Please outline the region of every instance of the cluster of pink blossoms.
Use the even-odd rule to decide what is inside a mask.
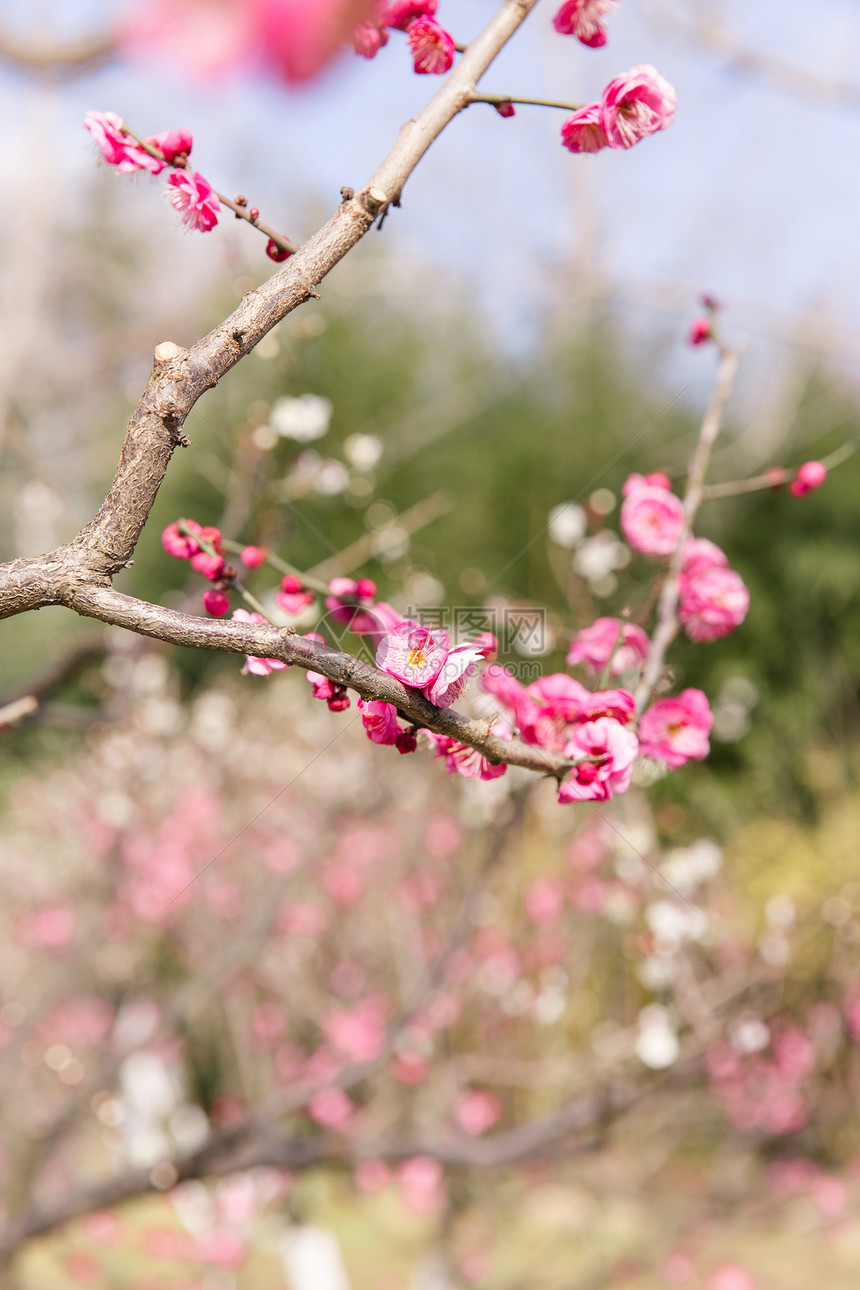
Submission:
[[[188,227],[200,231],[210,231],[217,223],[220,203],[210,184],[200,173],[187,169],[187,160],[193,145],[192,133],[183,129],[165,132],[147,138],[144,142],[161,152],[162,160],[143,149],[128,132],[123,121],[116,113],[89,111],[85,114],[84,125],[98,145],[105,160],[124,173],[143,169],[156,176],[169,166],[175,168],[167,180],[169,199]]]
[[[481,665],[488,664],[481,679],[482,689],[495,700],[500,718],[494,725],[494,734],[560,752],[574,763],[559,791],[559,802],[605,800],[628,789],[637,756],[648,756],[674,768],[708,755],[712,716],[705,694],[691,687],[675,697],[659,699],[641,716],[636,729],[634,697],[626,688],[593,691],[566,673],[551,674],[525,686],[507,669],[492,662],[498,651],[498,640],[488,632],[469,643],[452,645],[448,633],[402,617],[390,604],[375,601],[376,587],[372,580],[341,577],[331,580],[324,603],[331,621],[369,639],[375,645],[377,666],[443,709],[457,703]],[[648,656],[650,641],[641,626],[603,617],[573,637],[567,664],[584,667],[589,675],[632,676]],[[161,539],[165,550],[216,584],[203,595],[207,611],[217,617],[226,614],[237,573],[226,565],[219,530],[182,519],[166,527]],[[706,540],[688,539],[682,581],[699,594],[694,615],[689,592],[683,599],[688,629],[695,639],[712,639],[726,630],[725,588],[710,601],[697,580],[714,570],[730,574],[721,551]],[[625,506],[637,498],[642,512],[634,513],[632,532],[641,534],[640,549],[666,554],[671,548],[665,531],[669,525],[676,543],[684,517],[665,476],[632,477]],[[385,701],[359,699],[358,708],[370,741],[408,753],[416,750],[418,727]],[[506,773],[506,763],[493,764],[478,751],[453,738],[426,731],[434,756],[443,759],[448,773],[488,781]],[[293,615],[301,614],[316,598],[298,575],[285,575],[274,596],[280,608]],[[311,669],[306,673],[315,696],[337,712],[351,705],[345,687]],[[243,671],[265,677],[288,666],[278,660],[248,655]],[[267,558],[265,550],[250,545],[241,553],[246,568],[258,567]],[[266,622],[260,614],[237,608],[232,617],[243,622]],[[311,632],[307,638],[325,644],[323,636]]]
[[[437,21],[438,0],[378,0],[372,15],[359,23],[353,33],[353,46],[357,54],[369,59],[375,57],[379,50],[388,43],[388,28],[406,32],[415,72],[419,74],[445,74],[453,64],[455,49],[455,40]]]
[[[489,632],[471,642],[452,645],[447,632],[401,616],[389,603],[376,601],[376,585],[368,578],[337,577],[330,582],[324,604],[331,621],[369,639],[379,668],[443,709],[457,703],[482,665],[481,688],[496,705],[495,735],[560,753],[573,764],[559,788],[559,802],[605,801],[629,788],[636,758],[646,757],[671,770],[708,756],[713,717],[706,695],[692,686],[673,696],[660,698],[638,715],[631,688],[591,689],[566,673],[549,674],[525,686],[510,670],[494,662],[499,644]],[[692,641],[707,642],[726,636],[745,619],[750,593],[719,547],[707,539],[688,536],[684,508],[665,473],[632,474],[624,484],[620,523],[627,542],[640,554],[665,561],[674,556],[678,591],[677,619]],[[575,634],[566,659],[569,667],[582,667],[589,677],[635,682],[650,654],[651,643],[642,626],[604,616]],[[161,541],[170,555],[189,560],[193,568],[216,585],[203,598],[209,613],[220,616],[230,607],[227,593],[236,583],[236,572],[225,565],[220,531],[183,519],[167,527]],[[400,753],[414,752],[420,727],[386,701],[358,699],[358,707],[367,736],[374,743],[396,747]],[[507,765],[490,763],[480,752],[452,738],[425,730],[435,756],[444,759],[448,773],[487,780],[503,775]],[[303,613],[316,599],[299,575],[286,575],[274,595],[278,606],[294,616]],[[306,674],[316,696],[337,712],[350,705],[345,687],[312,670]],[[248,656],[244,671],[266,676],[287,666],[275,660]],[[241,555],[247,569],[264,563],[266,550],[249,545]],[[233,616],[243,621],[266,621],[257,614],[238,609]],[[810,488],[819,482],[820,471],[808,471]],[[325,645],[324,637],[312,632],[307,638]]]
[[[214,584],[212,588],[203,593],[203,605],[212,617],[223,617],[228,611],[230,602],[228,592],[236,576],[236,571],[228,566],[222,544],[223,540],[220,530],[212,526],[203,526],[191,519],[181,519],[170,524],[162,533],[162,545],[166,553],[178,559],[188,560],[193,570]]]
[[[615,78],[605,87],[600,101],[585,105],[571,116],[562,126],[562,143],[573,153],[595,153],[607,147],[614,149],[628,149],[646,137],[668,127],[674,119],[676,104],[676,90],[650,65],[637,65],[624,74]]]
[[[735,1128],[746,1131],[755,1129],[777,1135],[798,1132],[809,1118],[809,1103],[804,1087],[814,1074],[816,1066],[816,1050],[810,1035],[787,1018],[771,1023],[771,1035],[763,1025],[762,1044],[751,1051],[722,1040],[710,1048],[706,1060],[712,1096],[721,1104],[726,1118]]]
[[[634,696],[626,689],[592,691],[565,673],[551,674],[525,686],[507,669],[495,664],[485,670],[481,683],[484,691],[492,695],[506,719],[524,742],[559,751],[576,763],[559,789],[559,802],[605,800],[628,789],[637,756],[653,757],[672,769],[707,756],[713,718],[706,696],[698,689],[687,689],[676,697],[657,700],[640,718],[637,734],[632,727],[635,711]],[[618,620],[600,619],[607,647],[601,656],[594,647],[594,628],[587,628],[574,639],[571,653],[581,662],[586,648],[591,664],[601,660],[604,667],[614,659],[606,625],[610,627],[613,641],[620,639],[624,625]]]
[[[744,620],[749,607],[749,593],[739,574],[728,567],[728,559],[718,546],[706,539],[688,538],[685,542],[679,580],[679,620],[690,638],[698,642],[712,641],[729,634]],[[671,490],[671,481],[660,472],[644,476],[633,474],[624,484],[620,524],[626,540],[633,549],[649,558],[669,557],[676,549],[684,531],[685,522],[682,502]]]
[[[436,21],[437,0],[307,0],[150,0],[123,27],[124,42],[136,52],[151,51],[170,57],[186,71],[209,77],[238,69],[248,72],[262,71],[291,84],[302,84],[317,76],[349,44],[363,57],[372,58],[388,41],[389,28],[406,32],[417,73],[442,73],[451,67],[455,50],[453,38]]]

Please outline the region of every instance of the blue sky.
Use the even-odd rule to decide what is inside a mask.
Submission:
[[[573,158],[558,143],[562,113],[523,107],[511,122],[477,105],[446,130],[408,184],[403,205],[360,253],[370,261],[382,246],[414,269],[408,283],[417,307],[432,309],[439,296],[459,292],[482,309],[504,344],[519,353],[539,345],[550,320],[580,307],[583,292],[613,297],[635,336],[666,335],[672,369],[682,376],[692,359],[682,349],[685,321],[703,288],[726,300],[731,324],[753,336],[753,351],[769,362],[791,365],[794,356],[823,350],[837,369],[850,374],[860,352],[860,241],[858,237],[860,110],[855,101],[781,89],[761,76],[736,70],[664,15],[664,8],[686,18],[717,9],[685,0],[619,0],[606,48],[593,52],[551,30],[554,0],[544,0],[484,80],[486,89],[578,99],[595,98],[608,79],[638,62],[652,62],[678,89],[679,108],[674,126],[628,152]],[[310,90],[292,92],[262,81],[199,85],[164,66],[118,63],[52,91],[49,167],[59,168],[65,192],[85,201],[106,175],[96,171],[80,122],[85,108],[112,108],[144,133],[182,124],[194,130],[197,166],[219,189],[246,192],[272,222],[300,240],[336,202],[341,184],[361,185],[390,146],[402,121],[419,109],[434,87],[431,78],[414,76],[399,35],[373,63],[348,56]],[[817,78],[860,85],[860,7],[851,0],[824,0],[812,11],[798,0],[750,0],[720,6],[738,43],[753,55],[794,65]],[[211,247],[190,247],[161,197],[132,180],[128,215],[164,240],[166,259],[180,246],[190,267],[211,256]],[[41,10],[53,31],[82,32],[117,8],[96,0],[42,0]],[[495,9],[494,0],[441,0],[439,18],[466,39]],[[7,121],[34,107],[36,96],[19,73],[6,71],[0,80]],[[7,0],[0,8],[5,24],[35,21]],[[7,164],[15,166],[14,137],[4,144]]]

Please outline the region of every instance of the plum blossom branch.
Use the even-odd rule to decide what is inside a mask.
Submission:
[[[213,192],[221,204],[231,210],[237,218],[244,220],[268,237],[277,249],[289,255],[294,254],[299,247],[259,220],[259,211],[254,207],[248,207],[247,200],[241,196],[234,201],[224,194],[213,188]],[[172,161],[160,148],[139,136],[123,123],[123,133],[129,136],[145,153],[175,170],[191,170],[187,154],[180,154]]]
[[[540,773],[562,776],[573,764],[570,759],[553,750],[493,736],[491,722],[466,718],[452,710],[431,704],[421,693],[391,675],[309,637],[296,635],[294,629],[239,621],[216,621],[174,611],[119,593],[109,586],[86,584],[77,588],[64,603],[83,614],[171,644],[201,649],[211,649],[270,658],[318,672],[337,685],[354,689],[363,699],[391,704],[419,727],[453,739],[477,750],[492,763],[515,765]]]
[[[575,112],[581,109],[583,104],[537,97],[523,97],[493,94],[473,93],[470,97],[470,103],[486,103],[498,107],[502,107],[508,104],[518,104],[550,107]]]
[[[719,368],[715,389],[703,419],[698,439],[687,473],[687,483],[683,504],[683,520],[671,556],[668,570],[659,593],[657,605],[657,622],[641,680],[635,692],[637,713],[642,713],[662,676],[667,651],[679,631],[678,607],[680,596],[679,585],[686,544],[691,534],[693,522],[705,495],[705,477],[712,450],[721,427],[724,408],[731,394],[741,353],[741,347],[732,348],[721,346]]]
[[[476,37],[425,108],[403,126],[395,146],[364,187],[341,203],[328,222],[292,256],[287,264],[243,299],[236,311],[188,350],[166,340],[156,347],[150,380],[129,425],[118,469],[100,511],[70,543],[44,555],[24,557],[0,566],[0,618],[53,604],[66,604],[78,590],[106,588],[113,576],[128,564],[176,447],[187,443],[182,426],[200,395],[212,387],[291,311],[316,294],[315,287],[364,235],[389,205],[397,201],[409,176],[441,131],[466,106],[473,87],[535,6],[538,0],[505,0],[482,32]],[[151,606],[146,621],[155,629]]]
[[[753,492],[773,489],[791,481],[796,477],[797,472],[789,468],[774,467],[756,476],[741,480],[730,481],[704,486],[702,501],[718,500]],[[847,461],[857,450],[857,443],[848,442],[821,459],[820,465],[828,472]]]

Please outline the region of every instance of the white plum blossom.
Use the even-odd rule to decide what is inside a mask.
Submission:
[[[308,443],[323,437],[328,431],[334,407],[329,399],[312,393],[307,393],[297,397],[285,396],[277,399],[272,406],[270,416],[270,423],[281,437],[292,439],[300,443]]]

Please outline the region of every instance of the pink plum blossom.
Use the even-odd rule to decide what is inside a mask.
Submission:
[[[192,568],[195,572],[212,581],[216,581],[223,576],[227,563],[222,555],[200,551],[191,557],[190,562]]]
[[[242,670],[243,674],[251,674],[261,676],[268,676],[274,671],[284,670],[290,665],[280,660],[263,658],[255,656],[247,655],[245,664]],[[265,624],[266,620],[260,614],[239,608],[233,611],[231,618],[240,622]]]
[[[444,1208],[443,1179],[443,1169],[441,1164],[431,1157],[419,1156],[403,1162],[396,1170],[396,1178],[401,1197],[407,1207],[415,1214],[421,1216],[435,1216]]]
[[[625,486],[625,499],[621,509],[620,522],[623,533],[629,545],[642,554],[654,557],[665,556],[672,553],[682,533],[684,522],[683,508],[680,499],[673,493],[660,486],[650,485],[644,481],[628,488],[632,480],[628,480]]]
[[[381,48],[387,44],[389,38],[388,33],[378,22],[367,19],[362,19],[353,30],[352,37],[353,48],[357,54],[367,59],[373,59]]]
[[[842,1179],[827,1175],[821,1175],[813,1180],[810,1187],[810,1197],[822,1217],[827,1220],[834,1220],[842,1216],[849,1206],[851,1198],[848,1188]]]
[[[450,774],[458,774],[469,779],[492,780],[503,776],[507,770],[507,763],[493,764],[475,749],[452,738],[429,731],[425,732],[433,750],[433,755],[438,758],[444,758],[446,771]],[[498,722],[492,732],[500,737],[510,737]]]
[[[632,623],[624,623],[619,619],[603,617],[598,619],[590,626],[579,631],[573,639],[566,661],[570,667],[582,663],[592,674],[601,673],[612,658],[610,676],[616,676],[632,669],[648,656],[649,640],[643,629]]]
[[[285,934],[315,938],[327,930],[329,925],[329,915],[322,906],[308,901],[283,901],[278,907],[276,921],[277,930]]]
[[[585,45],[594,48],[599,48],[606,44],[607,38],[601,20],[614,6],[614,0],[564,0],[553,20],[554,29],[561,34],[572,34]]]
[[[116,166],[120,172],[129,172],[144,168],[153,174],[158,174],[165,169],[165,163],[147,153],[125,130],[125,123],[116,113],[110,112],[103,113],[91,110],[85,113],[84,126],[91,134],[107,162]]]
[[[325,1020],[323,1027],[329,1041],[343,1057],[350,1061],[361,1063],[371,1061],[379,1056],[384,1046],[387,1009],[380,999],[370,998],[362,1001],[351,1011],[336,1012]]]
[[[69,944],[74,937],[76,928],[76,915],[70,906],[61,904],[52,904],[25,915],[18,921],[16,932],[19,942],[34,948],[43,949],[60,949]]]
[[[749,606],[749,593],[739,573],[727,568],[712,565],[687,578],[682,577],[680,584],[679,620],[690,638],[698,642],[713,641],[731,633],[745,619]]]
[[[661,472],[654,472],[646,476],[635,472],[629,475],[622,486],[622,496],[627,497],[642,488],[648,486],[665,489],[671,491],[671,482],[667,476]]]
[[[275,593],[275,601],[284,612],[293,616],[299,616],[314,600],[314,593],[306,588],[300,578],[293,575],[285,575],[282,579],[279,591]]]
[[[601,120],[599,103],[591,103],[578,110],[562,124],[561,135],[563,146],[573,153],[596,153],[609,145]]]
[[[334,1087],[321,1091],[313,1096],[308,1104],[308,1113],[311,1119],[324,1127],[336,1129],[344,1127],[356,1112],[356,1105],[342,1089]]]
[[[373,632],[377,624],[375,615],[371,612],[376,591],[376,585],[371,579],[365,578],[355,580],[345,577],[334,577],[329,584],[329,595],[324,602],[334,621],[348,625],[355,633],[364,634]]]
[[[191,152],[193,145],[193,135],[189,130],[180,128],[175,130],[166,131],[147,138],[146,142],[159,150],[169,164],[174,164],[179,157],[187,157]]]
[[[397,710],[393,705],[377,700],[365,700],[359,697],[357,705],[367,736],[372,742],[383,745],[395,745],[400,730],[397,719]]]
[[[445,74],[453,65],[455,49],[454,40],[433,17],[420,17],[408,25],[408,42],[412,53],[415,72],[421,74]]]
[[[401,622],[384,636],[377,649],[376,662],[378,667],[394,676],[405,684],[419,688],[426,686],[438,675],[449,653],[449,637],[442,628],[434,632],[416,622],[407,620]]]
[[[199,172],[191,172],[184,170],[176,170],[168,177],[169,195],[170,202],[179,213],[187,227],[200,231],[211,231],[217,222],[220,203],[211,186]]]
[[[114,1024],[116,1015],[113,1007],[103,999],[94,996],[68,999],[41,1021],[36,1032],[39,1041],[48,1044],[62,1043],[78,1051],[103,1046]]]
[[[346,693],[345,687],[334,682],[322,674],[309,669],[306,673],[306,678],[312,686],[314,698],[325,701],[332,711],[343,711],[351,705]]]
[[[93,1283],[102,1276],[103,1268],[101,1259],[95,1254],[89,1251],[77,1250],[70,1253],[64,1260],[64,1269],[67,1277],[72,1281],[78,1283]]]
[[[503,717],[521,731],[528,729],[532,731],[540,710],[523,685],[510,670],[498,663],[493,663],[485,669],[481,679],[481,688],[495,699]]]
[[[120,25],[119,36],[123,45],[134,54],[167,57],[186,77],[196,75],[204,77],[222,74],[239,66],[253,64],[256,43],[251,6],[236,0],[227,0],[219,4],[197,0],[150,0],[148,4],[135,6],[129,18]]]
[[[470,1136],[479,1136],[495,1125],[502,1116],[502,1101],[495,1092],[484,1091],[470,1091],[461,1095],[457,1102],[454,1114],[456,1122],[462,1131]]]
[[[316,76],[350,39],[357,24],[373,17],[377,0],[314,0],[313,4],[304,0],[245,0],[253,16],[255,39],[267,65],[289,83],[302,83]]]
[[[193,536],[180,532],[180,524],[198,534],[202,533],[202,527],[194,521],[186,519],[172,523],[165,528],[162,534],[162,545],[167,554],[180,559],[188,559],[200,550],[198,543]]]
[[[229,1269],[234,1272],[244,1265],[250,1253],[247,1241],[236,1232],[223,1229],[211,1229],[200,1233],[197,1237],[197,1246],[194,1257],[198,1261]]]
[[[573,725],[583,720],[583,713],[592,696],[590,691],[582,684],[564,673],[557,673],[542,677],[527,687],[527,693],[536,710],[530,720],[521,725],[522,738],[527,742],[540,744],[560,751],[570,737]]]
[[[530,921],[538,925],[553,922],[560,916],[564,903],[563,892],[558,882],[548,878],[539,878],[533,881],[525,892],[524,901],[526,913]]]
[[[642,754],[660,760],[673,769],[681,766],[691,759],[704,759],[710,751],[708,737],[713,724],[713,718],[706,695],[700,690],[688,687],[679,696],[657,700],[643,715],[639,723],[639,740]]]
[[[190,521],[186,521],[186,526],[193,528],[199,550],[191,554],[191,566],[195,571],[202,572],[206,566],[196,564],[195,560],[202,554],[209,555],[205,550],[206,546],[211,547],[214,555],[220,557],[224,556],[222,533],[216,526],[199,526]]]
[[[357,1189],[365,1195],[373,1195],[384,1189],[389,1183],[391,1179],[391,1170],[387,1163],[378,1159],[369,1159],[361,1162],[354,1171],[353,1178]]]
[[[153,0],[139,7],[121,27],[120,38],[135,52],[150,52],[171,57],[185,75],[215,76],[236,69],[261,68],[290,83],[301,83],[319,74],[349,41],[356,24],[374,17],[377,0],[216,0]]]
[[[700,345],[713,338],[712,325],[710,319],[703,317],[696,317],[691,324],[688,339],[689,343],[693,346]]]
[[[478,662],[482,657],[481,651],[470,645],[460,645],[451,650],[444,662],[440,671],[433,681],[423,687],[423,692],[429,701],[440,707],[448,707],[459,700],[477,669]]]
[[[635,734],[612,718],[602,717],[592,722],[587,722],[577,728],[564,750],[565,755],[571,759],[591,758],[574,767],[560,787],[558,797],[560,803],[591,800],[606,801],[615,793],[625,793],[629,786],[634,762],[638,751],[638,740]]]
[[[646,136],[668,127],[674,118],[676,103],[675,89],[650,65],[637,65],[624,74],[612,80],[604,89],[600,106],[600,124],[611,148],[620,149],[630,148]]]
[[[516,116],[516,110],[513,102],[508,100],[504,102],[494,104],[495,110],[499,116],[507,119]]]
[[[581,715],[584,706],[591,698],[591,692],[580,682],[564,673],[554,673],[541,677],[527,687],[529,697],[547,713],[556,716],[569,723],[577,721]]]
[[[374,604],[363,607],[351,620],[349,624],[351,630],[357,634],[368,636],[372,642],[378,646],[385,635],[399,626],[403,620],[401,615],[388,602],[380,601]]]
[[[706,1283],[706,1290],[756,1290],[757,1283],[755,1278],[747,1268],[739,1264],[733,1263],[721,1265],[712,1272]]]
[[[472,643],[473,647],[478,650],[482,657],[488,661],[493,661],[498,656],[499,648],[499,641],[495,634],[489,631],[485,631],[476,636]]]
[[[631,721],[635,710],[635,700],[630,692],[620,689],[593,692],[583,704],[580,721],[593,721],[601,717],[610,717],[624,726]]]
[[[789,493],[796,497],[804,496],[822,486],[827,476],[827,471],[824,465],[818,461],[808,461],[800,466],[797,470],[795,478],[789,485]]]
[[[716,567],[728,567],[728,559],[724,552],[714,543],[707,539],[691,537],[684,544],[681,569],[681,577],[689,577],[707,568]]]
[[[405,31],[413,21],[419,18],[435,16],[438,6],[438,0],[392,0],[383,6],[378,21],[386,26],[396,28]]]

